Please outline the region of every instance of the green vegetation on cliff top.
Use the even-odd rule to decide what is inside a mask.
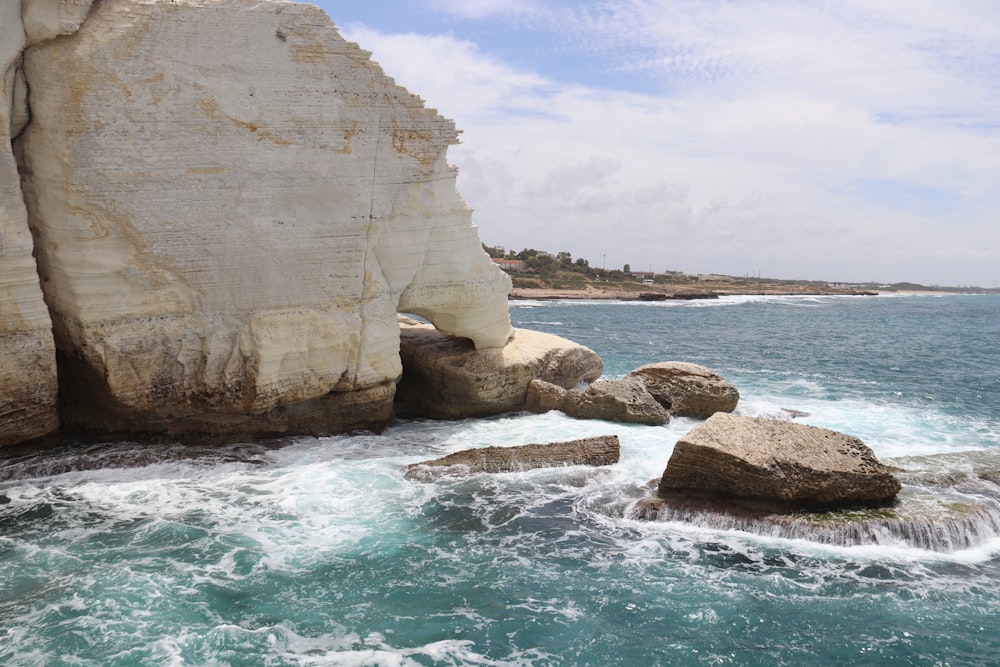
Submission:
[[[887,284],[874,282],[840,283],[818,280],[784,279],[755,276],[693,275],[674,270],[665,270],[658,272],[632,270],[628,263],[620,269],[595,268],[586,258],[574,258],[568,250],[554,253],[533,248],[525,248],[518,252],[483,243],[482,247],[489,257],[523,261],[524,271],[508,271],[515,288],[526,289],[584,289],[595,284],[624,291],[640,291],[651,284],[665,286],[740,291],[757,288],[829,288],[865,291],[921,291],[978,294],[1000,293],[1000,289],[974,286],[927,286],[910,282]]]

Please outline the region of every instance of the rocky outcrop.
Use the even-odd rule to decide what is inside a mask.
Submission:
[[[455,126],[391,81],[359,46],[343,40],[322,11],[309,5],[275,1],[117,0],[93,5],[81,0],[29,0],[21,27],[19,3],[1,0],[0,61],[4,95],[2,131],[15,138],[22,188],[9,153],[0,147],[0,391],[0,445],[12,423],[16,438],[32,432],[16,423],[27,406],[40,406],[39,433],[53,426],[54,379],[48,314],[41,304],[22,201],[26,201],[42,285],[52,320],[69,423],[108,429],[236,435],[331,431],[384,424],[391,416],[394,386],[401,373],[396,310],[422,315],[444,331],[470,339],[477,349],[502,348],[511,333],[506,298],[511,282],[483,253],[468,209],[455,190],[455,170],[446,163],[446,147],[457,142]],[[24,102],[25,81],[30,88],[30,123]]]
[[[21,0],[0,0],[0,447],[45,435],[59,426],[56,408],[57,382],[55,351],[50,315],[45,305],[32,252],[33,245],[16,162],[11,147],[12,140],[21,133],[28,121],[27,85],[21,65],[21,54],[26,46],[75,30],[89,8],[90,1],[71,2],[54,0],[35,0],[22,6]]]
[[[651,425],[662,425],[669,421],[669,414],[646,390],[639,380],[626,378],[622,379],[599,380],[588,386],[585,391],[568,390],[541,380],[534,380],[529,384],[526,409],[533,412],[542,413],[552,410],[558,410],[571,417],[582,419],[600,419],[610,421]]]
[[[407,478],[425,479],[434,477],[442,473],[453,474],[493,473],[522,471],[540,468],[578,465],[595,466],[613,465],[618,462],[620,454],[620,444],[617,436],[609,435],[555,443],[526,445],[511,447],[489,447],[460,451],[441,458],[410,465],[406,473]]]
[[[733,386],[705,367],[689,363],[668,361],[641,366],[622,379],[602,380],[591,385],[584,391],[567,391],[567,387],[554,386],[543,381],[533,381],[528,388],[527,409],[534,412],[561,411],[571,417],[653,425],[667,424],[671,415],[705,418],[719,411],[730,412],[735,409],[740,394]]]
[[[644,520],[677,521],[717,530],[736,530],[777,537],[847,546],[871,544],[908,547],[943,552],[953,552],[995,542],[1000,532],[1000,452],[989,449],[936,455],[886,459],[903,486],[892,505],[872,508],[851,508],[838,510],[781,512],[767,507],[739,505],[725,499],[671,495],[666,499],[653,494],[636,502],[624,513],[630,518]]]
[[[677,441],[656,493],[661,499],[676,495],[692,495],[769,504],[790,509],[806,507],[829,508],[884,505],[892,500],[900,489],[900,483],[863,442],[856,438],[833,431],[794,423],[717,413]]]
[[[396,393],[397,415],[449,419],[490,416],[525,409],[529,383],[537,378],[564,388],[596,380],[604,367],[598,355],[586,347],[554,335],[517,328],[508,343],[500,349],[476,349],[469,340],[445,334],[424,323],[404,318],[400,325],[400,351],[404,372]]]
[[[691,363],[675,361],[667,361],[642,366],[629,373],[627,377],[639,379],[653,397],[673,415],[705,419],[717,412],[731,412],[735,409],[739,399],[739,394],[736,388],[706,367]]]
[[[645,301],[687,300],[696,300],[717,299],[721,296],[718,293],[712,292],[685,290],[681,290],[673,292],[640,292],[636,300]]]

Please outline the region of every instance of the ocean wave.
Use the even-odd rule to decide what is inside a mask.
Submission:
[[[34,460],[7,459],[0,469],[0,580],[1,664],[84,664],[619,664],[911,662],[925,656],[956,663],[1000,653],[1000,542],[984,531],[981,542],[945,553],[896,542],[850,546],[685,521],[649,522],[627,518],[631,505],[653,491],[678,439],[701,421],[682,417],[657,427],[575,419],[554,412],[452,422],[402,419],[381,434],[296,438],[215,452],[143,449],[124,443],[45,454]],[[539,303],[529,316],[585,332],[594,345],[620,346],[612,368],[631,369],[651,355],[700,359],[738,380],[741,414],[794,420],[855,435],[906,472],[909,491],[921,487],[920,475],[937,475],[967,504],[984,495],[973,461],[1000,451],[1000,424],[992,408],[992,312],[940,311],[955,300],[911,302],[829,301],[837,307],[795,310],[764,305],[724,310],[626,311],[622,308],[663,308],[656,304]],[[612,434],[619,436],[622,456],[615,466],[559,468],[421,482],[405,478],[406,465],[468,448],[549,442]],[[946,349],[954,349],[957,322],[980,325],[963,355],[976,355],[971,365],[934,364],[933,338],[913,338],[937,325]],[[892,323],[860,343],[854,333],[890,318]],[[912,456],[951,456],[940,471]]]

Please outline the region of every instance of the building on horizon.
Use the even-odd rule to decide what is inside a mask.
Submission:
[[[515,259],[497,258],[491,258],[494,263],[498,265],[501,269],[505,271],[520,272],[524,270],[524,261]]]

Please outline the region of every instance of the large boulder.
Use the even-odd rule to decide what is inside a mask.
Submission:
[[[995,541],[1000,535],[1000,450],[987,450],[887,459],[903,487],[890,506],[854,507],[842,509],[781,511],[771,506],[736,505],[731,500],[671,494],[668,499],[653,495],[640,499],[625,511],[631,519],[682,522],[716,530],[738,530],[774,537],[805,540],[845,546],[871,544],[894,546],[906,545],[917,549],[950,552],[978,547]]]
[[[504,347],[497,349],[476,349],[468,339],[448,335],[427,324],[407,318],[400,318],[400,353],[404,373],[396,392],[396,408],[398,416],[452,419],[489,416],[526,409],[528,386],[532,380],[540,379],[562,387],[570,387],[595,380],[603,371],[603,363],[597,354],[582,345],[554,335],[517,328]]]
[[[627,377],[641,380],[651,395],[673,415],[706,419],[716,412],[732,412],[738,403],[739,394],[736,388],[711,370],[698,364],[676,361],[666,361],[642,366],[629,373]]]
[[[28,1],[21,29],[19,3],[1,0],[0,62],[4,99],[20,100],[30,88],[30,120],[14,141],[20,179],[5,148],[0,150],[0,353],[2,357],[0,421],[15,419],[36,402],[45,416],[39,429],[51,428],[54,387],[50,328],[54,333],[68,423],[119,430],[245,435],[379,426],[391,419],[394,386],[401,373],[396,311],[413,312],[482,349],[501,348],[512,332],[506,302],[511,282],[483,253],[469,210],[455,190],[456,170],[447,164],[446,151],[459,137],[454,125],[395,83],[356,45],[343,40],[323,11],[310,5],[269,0],[123,0],[95,3],[88,15],[86,0]],[[26,204],[51,324],[39,297],[21,195]],[[15,122],[0,115],[2,146],[27,119],[23,103],[2,106],[20,111]],[[20,53],[24,30],[41,40]]]
[[[670,417],[666,410],[648,393],[642,383],[634,378],[598,380],[587,387],[585,391],[568,390],[541,380],[534,380],[529,384],[526,409],[539,414],[555,409],[577,419],[598,419],[610,421],[651,425],[661,425],[667,423]]]
[[[758,501],[788,508],[811,507],[829,508],[882,505],[891,501],[900,489],[900,483],[863,442],[856,438],[830,430],[781,421],[717,413],[678,440],[659,484],[657,495],[661,497],[690,494],[744,501]]]
[[[406,474],[407,478],[428,478],[442,472],[458,474],[514,472],[539,468],[577,465],[596,466],[612,465],[618,462],[620,455],[620,444],[617,435],[608,435],[557,443],[533,444],[510,447],[490,447],[464,450],[436,459],[408,466]]]

